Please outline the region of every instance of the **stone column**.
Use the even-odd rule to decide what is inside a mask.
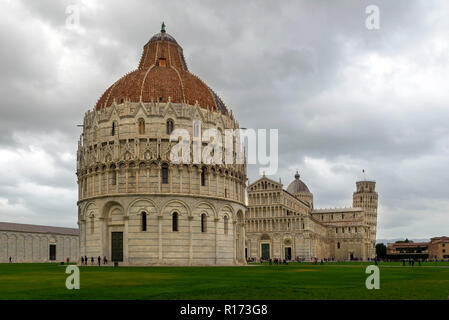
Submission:
[[[193,216],[190,216],[189,214],[188,218],[189,234],[189,265],[192,265],[193,261],[193,254],[192,237],[192,224]]]
[[[128,229],[129,215],[128,217],[127,215],[123,217],[124,221],[123,243],[123,261],[125,264],[129,264],[129,263],[128,256],[129,258],[128,249],[128,237],[129,239],[128,233]]]
[[[215,226],[215,244],[214,242],[215,248],[215,264],[217,264],[218,260],[218,245],[217,240],[218,236],[218,232],[219,218],[217,217],[214,218]]]
[[[162,218],[163,218],[162,214],[160,214],[157,216],[158,220],[158,257],[159,263],[162,263],[163,256],[162,237]]]

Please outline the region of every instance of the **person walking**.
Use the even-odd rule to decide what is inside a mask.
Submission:
[[[88,259],[86,255],[84,258],[85,265],[87,265],[88,261]]]
[[[12,263],[12,257],[9,257],[9,263]]]
[[[84,263],[84,258],[85,257],[81,256],[81,265],[85,264]]]
[[[101,266],[101,258],[99,255],[97,259],[98,261],[98,266]]]
[[[93,266],[94,262],[94,257],[91,257],[91,263]]]

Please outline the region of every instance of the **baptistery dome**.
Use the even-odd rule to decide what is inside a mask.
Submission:
[[[118,103],[126,101],[133,102],[160,102],[187,103],[193,105],[196,103],[202,108],[218,111],[223,114],[227,114],[227,110],[224,104],[214,91],[209,88],[203,81],[189,71],[183,53],[183,49],[172,36],[167,33],[162,29],[160,33],[154,35],[144,47],[141,59],[137,69],[125,75],[108,88],[103,94],[96,105],[96,109],[105,108],[111,106],[114,102]]]
[[[227,265],[244,264],[245,233],[244,229],[246,166],[245,162],[224,163],[225,156],[213,162],[190,160],[172,161],[171,155],[179,137],[171,137],[175,129],[181,129],[189,134],[190,150],[198,150],[202,156],[209,141],[193,146],[193,139],[205,139],[201,132],[211,129],[222,133],[226,130],[237,130],[240,126],[218,96],[202,81],[188,70],[182,49],[174,38],[166,33],[163,25],[161,32],[153,36],[145,46],[137,69],[125,75],[106,90],[93,108],[85,114],[81,138],[78,144],[77,171],[79,196],[78,207],[78,221],[80,232],[80,255],[90,257],[105,257],[109,260],[131,265]],[[233,145],[237,145],[237,137],[233,137]],[[213,148],[214,156],[219,153]]]

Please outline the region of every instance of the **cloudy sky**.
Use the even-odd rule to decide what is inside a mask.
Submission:
[[[165,21],[168,31],[182,46],[190,70],[199,76],[216,91],[233,111],[243,128],[279,128],[279,170],[272,178],[288,184],[298,168],[302,179],[314,193],[315,207],[351,206],[356,180],[362,178],[362,169],[366,170],[367,178],[376,180],[380,200],[378,238],[449,236],[449,97],[448,86],[449,64],[449,2],[444,0],[402,1],[330,1],[319,0],[299,1],[122,1],[0,0],[0,94],[2,98],[0,120],[0,221],[4,221],[76,227],[77,189],[75,171],[75,154],[84,112],[92,108],[105,89],[124,74],[136,68],[143,46]],[[367,5],[377,5],[380,11],[380,29],[370,30],[365,27]],[[251,166],[248,173],[251,182],[258,178],[258,166]],[[79,25],[72,25],[73,9],[79,10]]]

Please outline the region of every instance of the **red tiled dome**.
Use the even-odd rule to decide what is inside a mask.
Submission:
[[[178,103],[187,103],[193,105],[197,102],[203,108],[219,111],[224,114],[228,113],[224,104],[218,96],[202,81],[197,77],[189,72],[183,55],[183,51],[174,38],[162,30],[161,32],[153,36],[147,44],[145,45],[138,69],[125,75],[106,90],[98,101],[95,107],[97,110],[111,106],[113,102],[120,103],[125,101],[138,102],[166,102],[170,99],[171,102]]]

